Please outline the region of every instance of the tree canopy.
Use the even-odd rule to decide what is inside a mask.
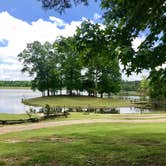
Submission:
[[[151,98],[153,98],[161,100],[166,98],[166,76],[165,78],[166,74],[166,70],[162,69],[158,70],[154,70],[151,72],[149,85],[150,93]]]
[[[76,47],[80,55],[81,60],[84,67],[88,69],[86,73],[85,74],[86,78],[86,82],[88,82],[90,87],[91,84],[91,90],[93,89],[94,93],[95,93],[99,90],[101,94],[114,92],[115,93],[119,91],[120,89],[121,75],[119,71],[120,70],[119,65],[118,59],[114,55],[113,57],[114,51],[115,50],[111,50],[112,46],[106,32],[99,24],[95,24],[90,21],[86,21],[82,22],[81,27],[77,29],[75,36],[76,42]]]
[[[81,27],[77,29],[77,33],[72,37],[66,37],[68,38],[61,37],[52,44],[47,42],[43,44],[37,41],[32,43],[18,55],[19,59],[23,64],[22,72],[27,72],[35,78],[32,82],[32,88],[40,91],[44,93],[46,90],[49,97],[51,91],[52,96],[59,90],[60,92],[64,89],[71,95],[84,91],[88,92],[88,96],[97,96],[97,94],[101,94],[101,98],[104,93],[110,94],[111,93],[117,93],[120,89],[121,77],[118,58],[111,58],[113,59],[108,58],[111,52],[105,47],[106,40],[102,40],[104,44],[101,44],[101,40],[100,35],[104,36],[104,31],[96,24],[86,21],[82,23]],[[85,36],[84,32],[87,32],[87,36]],[[81,46],[85,45],[85,47]]]
[[[70,8],[74,5],[82,4],[87,5],[88,5],[88,0],[71,0],[73,1],[67,0],[37,0],[42,2],[42,7],[45,9],[54,9],[59,12],[61,13],[65,11],[66,9]]]
[[[101,0],[101,7],[104,12],[103,18],[105,23],[108,27],[112,29],[109,31],[114,33],[112,40],[114,40],[115,48],[114,48],[117,53],[119,58],[124,66],[127,72],[127,74],[131,74],[132,71],[139,72],[143,69],[153,69],[157,66],[163,65],[166,61],[166,25],[166,4],[165,0],[143,0],[139,1],[127,0]],[[71,1],[71,0],[66,1],[58,0],[60,1],[52,0],[42,0],[43,7],[49,9],[55,8],[54,9],[61,12],[68,8],[72,7],[72,3],[77,5],[81,3],[87,5],[89,0],[80,0],[76,1],[76,0]],[[140,36],[142,33],[145,35],[143,41],[139,47],[135,51],[132,47],[132,43],[135,38]]]
[[[166,4],[165,0],[156,0],[158,1],[150,0],[140,0],[142,1],[124,0],[119,1],[117,0],[102,0],[101,7],[106,11],[104,15],[106,25],[115,25],[115,34],[117,38],[117,47],[119,47],[119,57],[125,66],[129,73],[132,71],[140,72],[143,69],[152,69],[165,63],[166,61],[166,25]],[[144,40],[135,51],[132,47],[132,43],[135,38],[140,36],[144,34]]]

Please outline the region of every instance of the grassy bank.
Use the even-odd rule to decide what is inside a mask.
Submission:
[[[1,135],[0,140],[0,165],[5,165],[9,166],[13,165],[36,166],[34,165],[43,166],[53,166],[51,165],[62,166],[66,165],[75,166],[93,166],[91,165],[100,166],[137,166],[145,165],[144,166],[154,165],[161,166],[166,165],[166,153],[165,155],[166,147],[166,124],[160,123],[162,124],[123,124],[105,123],[103,124],[93,124],[79,125],[65,126],[22,132],[13,133],[6,135]]]
[[[141,119],[166,119],[166,114],[164,113],[159,112],[154,114],[147,114],[149,113],[143,114],[102,114],[96,113],[98,114],[93,113],[89,113],[75,112],[70,112],[70,114],[67,118],[63,117],[58,117],[53,119],[49,119],[46,121],[56,121],[73,120],[78,120],[95,119],[111,119],[116,120],[121,119],[128,120],[132,119],[130,120],[136,119],[134,120]],[[29,117],[25,114],[5,114],[1,113],[0,116],[0,120],[13,120],[28,119]],[[39,115],[34,115],[31,117],[36,118],[34,117],[39,117]]]
[[[0,113],[0,120],[18,120],[23,119],[21,120],[27,119],[30,117],[26,114],[14,114]],[[32,116],[34,118],[39,116],[37,114]]]
[[[104,119],[121,120],[138,120],[159,119],[166,119],[166,114],[162,112],[163,113],[159,112],[154,114],[149,113],[151,114],[145,113],[147,114],[102,114],[96,113],[98,114],[93,113],[89,113],[75,112],[70,112],[70,113],[67,118],[65,117],[64,116],[51,119],[44,120],[47,121],[58,121],[78,120],[95,119]],[[25,114],[6,114],[0,113],[0,120],[22,120],[30,118]],[[41,116],[37,115],[33,115],[32,118],[38,118]]]
[[[53,107],[59,106],[62,107],[90,107],[94,108],[99,107],[121,107],[130,106],[132,105],[130,101],[129,100],[111,99],[91,97],[83,96],[56,96],[54,97],[42,97],[30,99],[24,100],[24,103],[28,105],[39,106],[44,106],[47,104]]]

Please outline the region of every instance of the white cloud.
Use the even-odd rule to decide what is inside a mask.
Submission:
[[[50,15],[49,20],[54,22],[55,23],[60,26],[67,24],[62,20],[53,16],[51,16]]]
[[[135,51],[137,51],[139,46],[140,46],[141,43],[145,40],[146,36],[145,35],[141,35],[143,36],[137,37],[135,38],[132,43],[132,46]]]
[[[93,17],[94,20],[98,20],[102,18],[102,16],[97,13],[95,13]]]
[[[20,71],[22,67],[20,63],[19,63],[17,59],[17,55],[25,48],[27,44],[36,40],[41,42],[42,44],[46,41],[53,42],[59,36],[65,36],[63,37],[71,36],[75,33],[76,27],[81,25],[81,21],[73,21],[70,23],[66,23],[62,20],[58,18],[51,16],[49,17],[49,21],[46,21],[42,19],[38,19],[37,21],[34,21],[30,24],[24,21],[19,19],[12,16],[7,12],[4,12],[6,11],[0,13],[0,41],[8,40],[8,45],[4,47],[0,47],[0,80],[8,80],[12,79],[16,80],[18,79],[22,80],[25,79],[29,79],[27,76],[23,75]]]
[[[142,72],[138,74],[134,73],[133,73],[129,76],[128,76],[124,73],[122,71],[122,76],[123,80],[133,81],[137,80],[141,80],[143,76],[144,76],[148,77],[149,75],[149,71],[145,70],[142,71]]]
[[[82,20],[78,21],[73,21],[69,23],[67,23],[60,19],[53,16],[50,16],[48,21],[42,20],[44,19],[39,19],[36,21],[34,21],[30,24],[24,21],[14,17],[7,12],[1,12],[0,15],[0,41],[5,41],[3,40],[9,41],[7,45],[3,47],[0,47],[0,80],[20,80],[31,79],[26,75],[24,75],[20,72],[22,67],[21,63],[17,61],[17,55],[26,47],[27,43],[30,43],[36,40],[41,41],[39,42],[44,43],[46,41],[53,42],[59,36],[65,36],[63,37],[71,36],[74,34],[77,27],[80,26],[81,22],[87,18],[84,18],[83,16]],[[133,42],[133,47],[136,49],[144,39],[144,37],[138,37],[140,38],[136,38]],[[131,80],[140,79],[140,77],[135,75],[132,76],[128,78],[123,74],[123,78],[129,79]],[[99,14],[95,13],[93,17],[94,21],[102,17]]]

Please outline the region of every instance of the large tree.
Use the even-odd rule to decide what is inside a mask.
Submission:
[[[166,99],[166,76],[165,78],[166,74],[166,70],[162,69],[158,70],[154,70],[151,72],[149,85],[150,87],[150,95],[152,98],[161,100]]]
[[[114,33],[114,35],[111,35],[115,43],[114,48],[118,55],[124,67],[127,71],[127,74],[131,74],[132,71],[140,72],[144,69],[153,69],[157,66],[163,65],[166,61],[166,13],[166,0],[140,0],[142,1],[134,0],[101,0],[101,7],[105,13],[103,16],[105,23],[110,29],[110,34]],[[58,11],[61,12],[68,8],[72,7],[73,4],[78,4],[82,3],[87,5],[89,0],[69,0],[65,1],[61,0],[57,1],[58,0],[41,0],[44,8],[51,9],[53,8]],[[132,44],[133,40],[140,36],[143,32],[145,36],[145,39],[137,49],[137,50],[132,49]]]
[[[22,51],[18,56],[20,61],[22,61],[23,65],[22,73],[23,72],[28,72],[32,77],[33,75],[34,79],[32,82],[32,87],[33,89],[37,89],[43,92],[47,90],[47,94],[49,97],[50,93],[50,90],[55,90],[59,87],[56,87],[56,83],[59,81],[55,81],[56,77],[56,57],[55,52],[51,44],[47,42],[43,45],[40,42],[36,41],[27,46],[27,48]]]
[[[163,76],[165,81],[166,75],[166,67],[161,67],[164,69],[158,69],[158,67],[166,63],[166,1],[164,0],[109,0],[101,0],[101,7],[104,12],[103,16],[105,24],[107,27],[106,29],[108,37],[111,39],[111,43],[112,49],[116,54],[123,65],[126,72],[129,76],[133,71],[138,73],[145,69],[152,71],[151,76],[153,81],[154,70],[159,74],[155,74],[156,79],[162,84],[162,82],[160,78],[160,71],[162,70],[164,74]],[[88,4],[88,0],[69,0],[65,1],[61,0],[58,1],[54,0],[41,0],[44,8],[51,9],[53,8],[59,12],[63,12],[66,8],[70,8],[74,4],[78,4],[82,3],[86,5]],[[137,48],[133,48],[133,42],[139,38],[143,41],[140,44]],[[157,87],[157,83],[155,80],[154,82],[156,85],[155,87],[153,83],[153,88]]]
[[[101,95],[101,97],[103,97],[103,93],[107,93],[109,97],[110,95],[110,93],[116,93],[120,91],[121,87],[121,73],[119,72],[120,70],[118,59],[114,58],[116,59],[111,60],[113,61],[108,61],[106,65],[105,63],[101,68],[100,76],[98,85],[98,87],[99,85],[98,90]]]
[[[77,51],[76,52],[75,44],[75,40],[73,37],[69,37],[67,38],[61,37],[58,44],[58,48],[60,55],[61,56],[63,57],[63,61],[61,63],[62,69],[62,73],[64,80],[63,79],[64,85],[64,86],[71,96],[73,90],[75,90],[77,91],[81,89],[81,70],[82,68],[79,55]]]
[[[166,0],[143,0],[139,1],[127,0],[102,0],[101,7],[106,11],[104,16],[106,24],[108,28],[114,29],[115,39],[115,49],[119,57],[127,72],[127,74],[131,74],[131,72],[140,72],[144,69],[148,69],[152,72],[149,77],[151,90],[150,91],[150,96],[153,98],[166,98],[165,93],[165,86],[164,86],[166,78],[166,68],[163,66],[166,62]],[[142,42],[138,48],[133,49],[133,41],[138,38],[142,38]]]
[[[87,91],[92,94],[96,96],[99,91],[99,88],[101,93],[116,92],[120,90],[119,88],[116,88],[116,85],[119,86],[119,84],[121,76],[119,70],[119,64],[117,59],[112,48],[111,41],[105,30],[101,25],[92,23],[91,21],[86,21],[82,22],[81,27],[77,29],[75,36],[76,42],[77,40],[76,46],[81,58],[81,60],[85,69],[85,73],[84,82],[87,88]],[[104,86],[101,86],[102,82],[105,82],[105,86],[106,86],[107,86],[107,91],[105,87],[104,91]],[[116,83],[112,83],[114,79],[114,77],[117,77],[117,81]],[[108,85],[108,86],[106,84],[107,81],[107,84],[114,84],[115,86]],[[99,86],[100,83],[100,88]]]
[[[102,8],[106,11],[104,16],[105,20],[105,23],[109,26],[115,25],[114,29],[117,47],[118,49],[119,57],[127,69],[129,74],[132,71],[140,72],[143,69],[152,69],[165,63],[166,61],[166,13],[166,4],[165,0],[143,0],[139,1],[127,0],[102,0],[101,4]],[[132,47],[132,41],[141,35],[143,35],[145,39],[135,51]]]

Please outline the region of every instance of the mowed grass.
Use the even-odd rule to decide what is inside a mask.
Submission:
[[[104,98],[91,97],[83,96],[56,96],[52,97],[42,97],[30,99],[24,100],[24,103],[29,105],[38,106],[44,106],[47,104],[51,106],[69,107],[89,107],[93,108],[100,107],[115,107],[130,106],[132,105],[129,100],[112,99]]]
[[[30,117],[26,114],[10,114],[4,113],[0,113],[0,120],[18,120],[23,119],[27,119]],[[33,117],[38,117],[37,113],[36,115],[31,116]]]
[[[44,129],[12,133],[5,135],[1,135],[0,140],[0,165],[15,166],[15,165],[30,166],[166,166],[166,124],[162,123],[152,124],[139,124],[135,123],[131,124],[123,123],[98,123],[94,124],[75,125],[56,127]]]
[[[122,119],[127,120],[138,120],[155,119],[166,119],[166,114],[164,113],[158,112],[160,113],[151,114],[147,113],[143,114],[105,114],[95,113],[75,112],[70,112],[70,113],[67,118],[65,117],[59,117],[52,119],[48,119],[45,121],[55,121],[78,120],[95,119],[109,119],[118,120]],[[24,114],[10,114],[0,113],[0,120],[13,120],[28,119],[29,117],[28,115]],[[36,118],[41,116],[41,114],[36,114],[31,117],[35,118],[36,116]]]

